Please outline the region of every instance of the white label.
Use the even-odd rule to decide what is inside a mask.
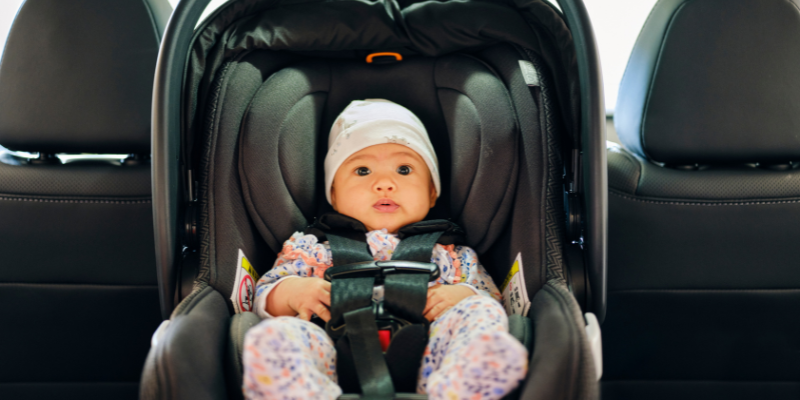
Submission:
[[[259,276],[241,249],[239,249],[235,280],[231,298],[236,313],[248,312],[252,312],[254,308],[255,294],[255,287]]]
[[[518,60],[519,64],[525,81],[528,86],[540,86],[538,73],[533,65],[530,61]]]
[[[513,264],[503,283],[502,287],[503,305],[508,315],[516,314],[525,316],[528,312],[531,304],[528,295],[525,283],[521,255],[519,252]]]
[[[601,331],[598,319],[596,317],[593,313],[585,313],[586,329],[587,338],[591,348],[594,362],[595,364],[596,378],[598,382],[601,379],[603,371],[602,354],[602,344]]]

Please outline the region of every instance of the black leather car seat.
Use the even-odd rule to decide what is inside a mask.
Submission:
[[[138,395],[138,382],[152,333],[160,319],[153,237],[150,174],[150,110],[153,77],[160,37],[171,9],[166,0],[87,0],[66,2],[59,0],[27,0],[21,7],[11,29],[0,65],[0,144],[11,151],[3,150],[0,165],[0,399],[26,398],[135,399]],[[64,164],[54,155],[61,153],[131,154],[122,162],[76,161]],[[40,158],[28,161],[16,152],[40,153]]]
[[[603,329],[605,364],[602,391],[604,399],[788,399],[800,396],[800,268],[800,235],[797,228],[800,217],[800,79],[800,12],[797,1],[759,0],[671,0],[658,2],[644,26],[634,48],[620,88],[614,123],[624,147],[609,148],[609,232],[608,311]]]

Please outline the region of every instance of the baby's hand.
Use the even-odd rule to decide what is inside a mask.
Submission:
[[[291,316],[296,315],[300,318],[308,321],[314,313],[326,322],[331,318],[329,309],[331,298],[330,292],[331,288],[330,282],[314,277],[287,279],[279,283],[270,293],[266,302],[266,311],[272,316]]]
[[[475,291],[463,285],[436,285],[428,289],[426,309],[422,312],[427,320],[433,321],[450,308],[465,298],[476,295]]]

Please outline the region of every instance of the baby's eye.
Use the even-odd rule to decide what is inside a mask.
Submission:
[[[355,170],[355,173],[360,176],[365,176],[371,173],[371,171],[366,167],[360,167]]]
[[[406,165],[403,165],[397,168],[397,172],[402,175],[407,175],[411,173],[412,171],[411,167]]]

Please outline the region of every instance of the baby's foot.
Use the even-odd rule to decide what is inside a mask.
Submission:
[[[524,346],[509,334],[501,331],[477,335],[471,343],[460,351],[445,357],[440,368],[431,373],[427,381],[427,388],[430,399],[500,399],[518,386],[519,382],[526,377],[528,354]]]

